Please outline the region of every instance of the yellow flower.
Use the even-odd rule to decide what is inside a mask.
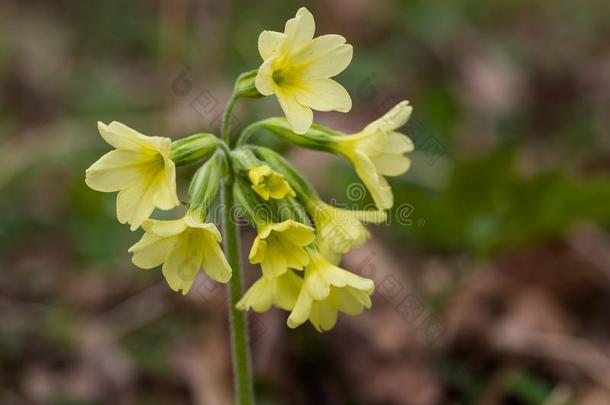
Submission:
[[[407,171],[410,166],[410,159],[402,155],[413,150],[413,143],[408,137],[395,130],[404,125],[411,115],[412,108],[406,100],[397,105],[382,117],[366,126],[361,132],[353,135],[339,138],[333,146],[335,150],[351,160],[359,177],[367,187],[379,209],[390,209],[393,205],[393,196],[391,188],[383,176],[397,176]]]
[[[202,266],[207,274],[214,280],[225,283],[230,279],[232,271],[220,247],[221,234],[213,223],[205,223],[188,214],[182,218],[168,221],[152,220],[147,220],[141,225],[146,232],[140,240],[128,250],[133,254],[132,260],[135,265],[143,269],[150,269],[163,264],[162,271],[165,278],[171,289],[177,292],[181,290],[183,294],[187,294]]]
[[[267,165],[262,165],[251,168],[248,173],[248,176],[252,184],[252,189],[265,200],[269,200],[270,197],[274,199],[281,199],[288,195],[292,197],[296,196],[295,192],[281,174],[274,171]]]
[[[340,311],[350,315],[357,315],[365,308],[371,308],[370,296],[374,290],[374,284],[372,280],[359,276],[333,265],[323,258],[319,252],[310,249],[310,263],[306,266],[303,284],[293,309],[288,319],[287,323],[290,328],[295,328],[309,320],[319,332],[331,330],[336,323],[338,312]]]
[[[249,256],[250,263],[255,264],[260,263],[264,276],[268,278],[275,278],[285,273],[290,268],[301,270],[309,261],[309,257],[303,248],[310,244],[315,238],[314,230],[308,226],[292,220],[287,220],[280,223],[267,223],[260,226],[258,230],[258,234],[252,246]]]
[[[370,238],[370,234],[362,222],[371,223],[380,223],[386,220],[387,214],[383,211],[362,211],[337,208],[320,201],[318,201],[310,211],[314,219],[316,231],[316,241],[324,257],[334,264],[339,262],[340,256],[355,248],[362,246],[367,239]]]
[[[335,111],[348,112],[351,108],[351,99],[346,90],[335,81],[330,78],[342,72],[350,63],[353,52],[351,45],[346,44],[345,38],[339,35],[329,34],[314,38],[315,26],[313,15],[305,8],[300,8],[295,17],[287,21],[284,32],[264,31],[259,35],[258,48],[263,62],[258,71],[255,81],[255,86],[260,93],[266,96],[275,94],[286,117],[295,132],[301,134],[306,132],[312,124],[313,118],[312,109],[319,111]]]
[[[124,223],[130,223],[132,231],[138,228],[152,213],[155,207],[166,210],[176,207],[179,203],[176,191],[175,168],[174,162],[169,158],[171,142],[170,138],[146,136],[118,122],[113,122],[108,125],[98,122],[98,130],[105,141],[116,149],[103,156],[86,170],[86,185],[95,190],[105,192],[113,192],[118,191],[116,209],[119,222]]]
[[[257,312],[265,312],[273,305],[282,309],[289,311],[293,309],[298,295],[302,285],[303,279],[297,275],[294,271],[290,270],[279,276],[272,278],[262,277],[253,284],[237,304],[237,308],[241,310],[248,310],[251,308]]]

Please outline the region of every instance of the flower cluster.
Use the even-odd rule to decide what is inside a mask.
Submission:
[[[163,275],[172,290],[187,294],[202,268],[210,278],[222,283],[230,281],[233,271],[221,249],[222,235],[209,217],[213,206],[219,203],[219,190],[223,184],[231,187],[234,208],[246,217],[257,233],[248,256],[250,263],[260,265],[260,276],[235,305],[241,310],[267,311],[272,305],[290,312],[287,323],[292,329],[308,321],[319,331],[329,330],[335,325],[339,311],[353,316],[370,307],[374,282],[339,267],[341,256],[363,245],[371,236],[364,224],[385,222],[386,212],[393,204],[392,191],[385,177],[400,175],[409,169],[410,161],[404,154],[413,150],[411,139],[396,131],[409,119],[412,109],[408,102],[402,101],[382,117],[366,126],[358,133],[349,135],[314,123],[312,110],[348,112],[351,107],[351,99],[346,90],[331,78],[345,69],[352,59],[352,48],[340,35],[324,35],[314,38],[315,25],[313,15],[303,7],[286,23],[284,32],[262,31],[257,45],[263,62],[257,70],[244,73],[236,81],[232,100],[275,95],[286,116],[257,121],[244,129],[235,145],[210,133],[201,133],[173,141],[166,137],[146,136],[120,123],[98,124],[100,134],[114,149],[103,156],[86,170],[86,184],[94,190],[117,193],[116,212],[119,222],[129,224],[132,231],[141,228],[144,232],[140,240],[129,249],[134,264],[144,270],[161,266]],[[351,161],[357,174],[368,189],[377,207],[372,210],[350,210],[334,207],[322,201],[312,184],[286,159],[274,150],[254,144],[251,135],[261,131],[267,131],[295,145],[340,155]],[[176,167],[200,164],[190,183],[185,216],[172,220],[158,220],[150,218],[155,209],[170,210],[180,205],[176,184]]]

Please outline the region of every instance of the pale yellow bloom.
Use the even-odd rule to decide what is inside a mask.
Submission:
[[[156,207],[164,210],[168,210],[177,206],[179,202],[176,192],[175,166],[169,156],[171,143],[170,138],[146,136],[118,122],[113,122],[108,125],[98,122],[98,130],[105,141],[116,149],[103,156],[86,170],[86,184],[94,190],[105,192],[113,192],[118,191],[116,209],[119,222],[131,224],[131,230],[137,229],[152,213]]]
[[[414,147],[412,142],[407,136],[395,131],[406,123],[412,113],[412,108],[406,100],[397,105],[382,117],[366,126],[362,131],[356,134],[339,138],[333,146],[335,150],[351,160],[359,177],[367,187],[379,209],[390,209],[393,205],[393,196],[391,188],[384,176],[399,176],[409,169],[411,161],[402,154],[412,151]]]
[[[275,94],[288,121],[295,132],[301,134],[306,133],[313,121],[312,109],[319,111],[337,111],[346,112],[350,110],[352,103],[349,95],[343,87],[330,78],[342,72],[349,64],[352,58],[353,50],[343,36],[331,34],[314,38],[315,26],[313,15],[305,8],[300,8],[295,17],[287,21],[284,32],[264,31],[259,35],[258,48],[263,62],[259,69],[255,82],[256,89],[265,96]]]
[[[296,300],[302,285],[303,279],[297,275],[294,271],[290,270],[277,277],[272,278],[262,277],[253,284],[237,304],[237,308],[241,310],[248,310],[251,308],[257,312],[266,312],[272,305],[287,311],[293,310]]]
[[[146,232],[139,241],[128,250],[133,254],[132,260],[135,265],[144,269],[150,269],[162,265],[162,272],[171,289],[177,292],[181,290],[183,294],[187,294],[202,266],[207,274],[214,280],[225,283],[230,279],[232,271],[220,247],[221,235],[216,226],[211,223],[205,223],[188,214],[181,219],[165,221],[155,220],[147,220],[141,225]]]
[[[386,220],[387,214],[383,211],[373,211],[369,210],[365,211],[336,208],[319,200],[310,211],[314,220],[316,231],[316,241],[324,257],[328,259],[331,263],[338,263],[341,256],[351,250],[362,246],[366,240],[370,239],[370,233],[362,223],[380,223]]]
[[[267,223],[259,226],[258,234],[252,246],[249,256],[250,263],[255,264],[260,263],[264,276],[268,278],[275,278],[285,273],[289,268],[301,270],[309,261],[309,257],[303,248],[308,245],[314,240],[315,236],[313,228],[293,220],[287,220],[280,223]]]
[[[282,175],[274,171],[268,165],[262,165],[251,168],[248,173],[248,176],[252,184],[252,189],[265,200],[269,200],[269,198],[277,199],[281,199],[288,195],[288,196],[295,197],[296,195],[294,191]]]
[[[289,328],[295,328],[309,320],[319,332],[332,329],[336,322],[339,311],[351,315],[357,315],[365,308],[371,308],[370,296],[374,290],[374,284],[372,280],[364,278],[331,264],[317,251],[310,250],[310,262],[305,268],[304,281],[296,302],[287,322]]]

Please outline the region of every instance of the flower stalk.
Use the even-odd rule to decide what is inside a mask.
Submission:
[[[237,225],[232,216],[235,204],[232,190],[234,179],[234,171],[230,168],[226,172],[220,190],[221,202],[223,209],[222,224],[224,239],[224,248],[226,257],[233,272],[229,285],[228,304],[231,341],[231,347],[234,381],[235,402],[241,405],[249,405],[254,403],[254,399],[249,346],[249,336],[247,318],[247,312],[238,310],[237,305],[243,293],[242,280],[242,270],[240,252],[240,244]],[[230,145],[230,121],[234,106],[239,97],[234,93],[227,102],[221,124],[221,138],[226,145]],[[230,155],[226,159],[230,161]]]

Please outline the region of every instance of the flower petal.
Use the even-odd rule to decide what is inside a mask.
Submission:
[[[171,289],[177,292],[181,290],[185,296],[190,289],[199,272],[202,262],[203,251],[200,246],[196,246],[197,237],[190,233],[185,234],[187,235],[182,235],[177,239],[175,244],[165,260],[162,271]]]
[[[385,179],[377,173],[377,170],[373,162],[365,155],[359,152],[355,152],[355,157],[352,161],[355,169],[358,175],[365,185],[370,193],[377,207],[382,210],[391,208],[393,205],[393,196],[391,188]]]
[[[259,35],[258,42],[258,48],[261,58],[265,60],[279,55],[286,40],[287,36],[283,33],[273,31],[269,31],[265,30]]]
[[[380,118],[366,126],[363,130],[363,132],[368,132],[375,131],[379,129],[389,132],[389,131],[393,131],[402,126],[408,121],[413,110],[412,106],[410,106],[408,101],[404,100],[395,106]]]
[[[314,38],[308,42],[306,46],[291,56],[291,61],[295,64],[306,64],[314,62],[320,58],[328,56],[328,54],[334,51],[341,46],[346,44],[346,40],[343,36],[335,34],[327,34]]]
[[[284,231],[282,236],[298,246],[306,246],[310,244],[315,238],[315,234],[314,229],[308,226],[298,222],[291,220],[287,220],[282,223],[290,223],[290,227]]]
[[[206,230],[201,229],[199,232],[201,232],[202,243],[199,249],[202,249],[203,253],[202,261],[204,270],[209,277],[219,282],[224,283],[228,282],[232,274],[232,270],[225,257],[216,238],[216,235]]]
[[[385,147],[384,148],[387,153],[401,154],[410,152],[414,150],[414,145],[411,139],[405,135],[397,132],[392,132],[387,135]]]
[[[262,277],[254,283],[236,305],[237,308],[241,310],[248,310],[251,308],[258,313],[267,311],[273,303],[273,288],[274,280]]]
[[[349,288],[340,288],[334,289],[331,293],[333,304],[339,310],[349,315],[357,315],[361,313],[364,308],[370,308],[371,304],[369,295],[363,292],[347,287]]]
[[[286,21],[284,33],[286,36],[287,45],[292,51],[297,51],[310,41],[311,41],[315,32],[315,23],[313,15],[304,7],[301,7],[297,12],[295,17]]]
[[[177,235],[183,232],[187,229],[187,224],[183,218],[174,220],[159,220],[149,219],[143,222],[142,227],[147,233],[150,233],[159,237],[169,237]]]
[[[374,290],[374,282],[370,279],[362,277],[350,272],[345,271],[344,277],[347,285],[355,289],[371,294]]]
[[[176,183],[175,164],[170,159],[166,159],[162,175],[161,173],[159,185],[154,196],[154,202],[157,207],[163,210],[168,210],[180,205],[176,190]]]
[[[256,185],[252,184],[251,187],[258,195],[266,201],[269,200],[270,196],[270,190],[268,186],[264,184],[260,184]]]
[[[328,283],[322,275],[322,270],[318,269],[314,269],[310,270],[306,270],[305,281],[305,286],[309,295],[315,300],[322,300],[327,298],[330,292],[330,287]]]
[[[276,282],[274,294],[274,305],[284,310],[289,311],[293,309],[296,303],[297,298],[303,282],[302,278],[301,278],[292,271],[288,271],[285,275],[276,279]]]
[[[262,262],[267,252],[267,242],[259,236],[254,240],[249,255],[249,261],[253,264],[257,264]]]
[[[270,167],[266,165],[261,165],[251,168],[248,172],[248,178],[250,179],[251,183],[255,185],[259,184],[264,181],[265,177],[271,175],[272,171]]]
[[[273,248],[274,244],[269,243],[268,248],[266,254],[261,263],[261,268],[264,276],[268,278],[274,278],[280,276],[285,273],[288,269],[286,258],[282,254]]]
[[[302,77],[308,79],[332,77],[342,72],[351,62],[353,55],[353,48],[350,44],[345,44],[345,39],[338,35],[325,35],[316,38],[307,46],[300,51],[293,61],[296,64],[300,64]],[[338,38],[342,41],[338,44]]]
[[[393,154],[386,154],[370,158],[377,170],[379,174],[387,176],[396,176],[400,175],[404,173],[410,168],[411,160],[401,155]]]
[[[105,154],[97,161],[87,169],[86,174],[85,181],[88,186],[94,190],[104,192],[113,192],[118,191],[139,180],[142,178],[142,169],[137,165],[139,157],[136,152],[120,150],[115,150]]]
[[[154,203],[152,198],[155,182],[154,178],[149,178],[135,183],[128,187],[121,190],[117,195],[116,209],[117,211],[117,217],[120,223],[128,223],[132,226],[129,228],[133,231],[139,227],[142,223],[145,220],[151,215],[154,210]]]
[[[287,321],[287,325],[291,328],[295,328],[307,321],[312,307],[313,300],[309,295],[306,288],[301,288],[299,295],[292,311]]]
[[[140,241],[133,245],[129,250],[133,255],[132,260],[133,264],[143,269],[149,269],[160,266],[164,261],[168,253],[174,246],[176,239],[174,238],[160,238],[151,234],[145,233],[142,237]]]
[[[276,95],[282,109],[293,131],[298,134],[304,134],[310,128],[313,121],[313,113],[309,107],[299,103],[292,92],[289,92],[283,89],[277,88]]]
[[[270,58],[265,60],[258,70],[257,75],[255,79],[255,86],[258,91],[262,94],[266,96],[270,95],[274,93],[277,87],[276,83],[273,79],[273,65],[275,61],[275,58]]]
[[[119,122],[114,121],[107,125],[98,121],[98,130],[105,141],[116,149],[139,151],[143,148],[143,144],[141,138],[139,137],[140,133],[129,127]]]
[[[301,88],[295,94],[297,102],[318,111],[333,111],[348,112],[352,106],[352,102],[349,94],[345,88],[332,79],[322,78],[324,79],[313,79],[307,80]]]
[[[300,270],[304,269],[302,268],[309,263],[309,257],[303,248],[292,243],[284,238],[279,237],[274,239],[274,243],[272,247],[275,251],[283,255],[286,261],[286,265],[291,268]]]
[[[332,304],[326,301],[319,302],[315,302],[312,306],[310,313],[309,320],[314,326],[318,332],[322,332],[330,330],[335,326],[337,320],[338,312],[336,308],[332,306]]]

